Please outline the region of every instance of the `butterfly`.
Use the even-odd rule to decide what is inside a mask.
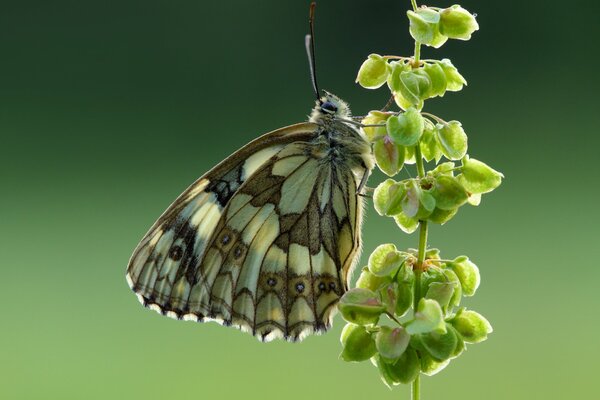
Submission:
[[[371,147],[353,121],[347,103],[327,91],[320,97],[314,71],[313,6],[311,10],[311,34],[306,37],[313,84],[317,99],[308,122],[288,126],[260,136],[228,157],[198,179],[174,201],[150,229],[134,251],[127,268],[127,283],[145,306],[171,318],[198,321],[214,321],[248,332],[264,341],[280,338],[296,342],[311,334],[328,331],[338,301],[348,288],[351,272],[358,260],[361,247],[361,227],[363,211],[361,192],[374,165]]]

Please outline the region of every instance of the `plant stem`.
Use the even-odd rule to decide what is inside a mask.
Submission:
[[[418,7],[416,1],[417,0],[411,0],[411,3],[414,11],[416,11]]]
[[[423,269],[423,263],[425,259],[425,255],[427,246],[428,226],[427,221],[419,221],[419,235],[418,256],[414,271],[415,273],[414,299],[413,308],[416,311],[418,304],[422,297],[421,290],[421,276]],[[415,148],[415,155],[418,174],[420,178],[425,177],[425,173],[423,160],[420,146],[418,143]],[[420,400],[420,373],[412,384],[412,400]]]
[[[414,56],[413,67],[416,68],[419,66],[420,61],[420,57],[421,43],[419,42],[415,42]]]

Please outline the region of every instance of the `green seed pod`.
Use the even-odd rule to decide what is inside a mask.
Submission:
[[[471,193],[478,194],[487,193],[492,191],[500,185],[504,176],[503,174],[493,169],[484,163],[475,159],[471,159],[466,155],[462,162],[462,174],[457,177],[466,190]]]
[[[358,362],[367,360],[377,353],[376,345],[371,333],[370,333],[362,326],[347,324],[342,332],[341,338],[343,349],[340,358],[347,362]]]
[[[394,143],[387,135],[384,138],[377,141],[373,144],[373,152],[377,164],[380,170],[389,176],[395,176],[402,168],[404,164],[405,151],[404,147]]]
[[[486,340],[488,335],[494,331],[490,323],[481,315],[476,312],[468,310],[461,311],[453,319],[449,321],[467,343],[478,343]]]
[[[404,384],[408,384],[414,381],[420,372],[420,361],[416,351],[412,348],[409,347],[401,356],[391,367],[395,377],[398,382]]]
[[[410,34],[416,41],[435,48],[439,48],[446,42],[448,38],[440,33],[439,28],[440,16],[438,12],[434,10],[426,8],[422,8],[415,11],[408,10],[407,13],[410,23]]]
[[[452,297],[449,302],[447,308],[444,310],[446,314],[454,308],[452,307],[459,307],[462,297],[462,287],[459,280],[457,275],[451,269],[445,268],[442,270],[447,279],[447,281],[454,284],[454,289]]]
[[[457,213],[459,209],[447,210],[443,210],[436,207],[433,211],[427,218],[428,221],[438,224],[443,225],[452,219]]]
[[[438,302],[444,311],[446,311],[451,300],[453,296],[456,284],[452,282],[432,282],[429,286],[425,296],[426,298],[434,300]]]
[[[446,91],[447,87],[447,80],[446,75],[442,67],[438,63],[434,63],[430,64],[428,62],[422,69],[428,76],[431,83],[431,87],[427,95],[429,98],[437,96],[443,97]]]
[[[382,86],[386,82],[390,72],[390,68],[386,60],[381,56],[377,54],[371,54],[363,63],[360,68],[356,80],[362,87],[369,89],[376,89]]]
[[[411,66],[403,61],[393,61],[389,63],[391,71],[388,76],[387,83],[388,87],[392,93],[399,92],[401,84],[400,77],[401,72],[411,71]]]
[[[419,221],[417,219],[406,216],[403,212],[394,216],[394,219],[398,227],[403,231],[408,234],[415,232],[419,225]]]
[[[410,165],[414,165],[416,162],[415,150],[415,146],[406,146],[405,149],[405,158],[404,163]]]
[[[422,352],[424,353],[420,353],[421,370],[424,374],[428,376],[432,376],[436,374],[445,368],[450,363],[450,359],[441,362],[436,360],[427,352]]]
[[[477,206],[479,206],[481,202],[482,196],[482,194],[475,194],[471,193],[467,201],[470,205]],[[457,178],[463,185],[464,187],[464,181],[460,178],[460,174]]]
[[[391,116],[387,121],[387,130],[388,134],[394,143],[405,146],[413,146],[417,144],[424,130],[424,120],[420,113],[415,108],[410,108],[406,111],[398,116]]]
[[[395,282],[391,282],[384,286],[385,287],[380,288],[378,292],[382,300],[382,302],[386,307],[386,311],[392,314],[394,313],[397,301],[398,293],[398,284]]]
[[[435,159],[437,163],[442,157],[442,153],[439,145],[437,139],[436,129],[435,125],[428,120],[425,120],[423,135],[421,136],[420,143],[420,148],[424,159],[429,162]]]
[[[430,259],[439,260],[440,258],[440,250],[436,248],[430,248],[426,250],[425,257],[426,259]]]
[[[406,194],[403,198],[401,203],[403,212],[407,217],[416,219],[417,220],[423,219],[432,213],[435,208],[435,200],[433,196],[426,191],[423,191],[415,180],[408,180],[406,183]]]
[[[446,332],[444,333],[431,332],[426,334],[421,334],[421,342],[429,354],[437,361],[443,361],[451,358],[456,348],[458,341],[458,337],[452,327],[448,328],[448,324],[446,322]]]
[[[407,323],[405,328],[410,335],[423,333],[434,332],[444,333],[446,329],[442,310],[439,304],[434,300],[422,298],[419,302],[414,318],[414,319]]]
[[[453,92],[462,90],[463,86],[467,85],[467,81],[465,79],[458,71],[453,65],[449,59],[444,59],[437,63],[443,68],[446,78],[447,86],[446,90],[449,91],[453,91]]]
[[[445,175],[440,175],[435,180],[432,189],[429,191],[435,199],[436,208],[443,210],[453,210],[463,205],[467,202],[468,196],[467,192],[457,179],[451,176]]]
[[[387,179],[387,180],[378,185],[374,192],[373,197],[374,206],[378,214],[384,216],[393,216],[401,212],[401,202],[406,190],[403,184],[398,183],[391,179]]]
[[[471,14],[459,5],[454,5],[441,11],[440,12],[439,29],[440,33],[452,39],[469,40],[473,32],[477,31],[479,27],[474,15]]]
[[[457,276],[460,282],[464,296],[469,297],[474,295],[480,284],[480,276],[478,267],[465,256],[459,256],[451,262],[446,264]]]
[[[385,124],[390,115],[379,111],[370,111],[368,114],[361,122],[364,125],[372,125]],[[372,143],[378,140],[383,138],[387,135],[387,131],[385,126],[381,126],[379,127],[366,127],[362,128],[363,131],[367,139]]]
[[[385,307],[381,302],[377,294],[369,290],[361,288],[353,288],[344,294],[340,300],[338,306],[343,318],[348,322],[358,325],[364,325],[373,324],[377,322],[381,313],[385,312]]]
[[[413,102],[415,99],[412,101],[405,98],[400,91],[396,91],[398,92],[393,92],[394,99],[396,103],[402,110],[406,110],[412,107],[416,108],[416,109],[420,110],[423,108],[424,102],[422,99],[416,100],[416,103]]]
[[[371,254],[368,261],[369,270],[373,274],[381,277],[394,275],[403,264],[407,257],[406,253],[399,252],[394,244],[382,244],[375,249]]]
[[[399,77],[400,81],[400,86],[399,91],[404,99],[405,99],[414,107],[420,110],[422,108],[423,100],[427,99],[427,94],[430,90],[432,84],[427,74],[423,72],[422,73],[416,72],[419,70],[401,72]]]
[[[460,334],[456,330],[452,325],[448,323],[446,326],[448,330],[452,330],[453,331],[457,338],[457,343],[455,348],[451,356],[451,358],[455,358],[459,356],[465,349],[466,348],[464,340]]]
[[[380,330],[377,334],[375,340],[377,350],[384,361],[388,362],[388,363],[397,361],[407,348],[410,341],[410,336],[403,327],[392,328],[387,326],[382,326]]]
[[[431,171],[434,176],[439,175],[444,175],[453,176],[453,171],[455,167],[455,163],[450,161],[442,163],[438,165]]]
[[[445,124],[437,124],[437,137],[441,150],[445,157],[451,160],[459,160],[465,156],[468,148],[468,138],[462,127],[461,123],[457,121],[451,121]]]
[[[364,267],[356,283],[356,287],[370,290],[376,293],[382,286],[391,282],[391,277],[380,277],[372,274],[368,269],[368,267]]]

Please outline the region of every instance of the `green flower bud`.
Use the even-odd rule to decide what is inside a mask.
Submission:
[[[464,296],[469,297],[474,295],[480,284],[480,276],[478,267],[465,256],[456,257],[452,262],[446,264],[457,276],[460,282]]]
[[[385,124],[390,115],[379,111],[370,111],[368,114],[361,122],[364,125],[372,125]],[[379,139],[383,138],[387,135],[387,131],[385,126],[381,126],[379,127],[366,127],[362,128],[363,131],[368,140],[372,143]]]
[[[369,89],[376,89],[382,86],[386,82],[390,72],[390,68],[386,60],[381,56],[377,54],[371,54],[362,64],[359,70],[356,80],[362,87]]]
[[[378,214],[384,216],[392,216],[401,212],[401,202],[406,190],[403,184],[398,183],[391,179],[387,179],[387,180],[378,185],[374,192],[373,197],[374,206]]]
[[[458,337],[452,327],[448,328],[448,324],[446,324],[446,332],[444,333],[431,332],[426,334],[421,334],[421,342],[429,354],[437,361],[443,361],[452,357],[458,343]]]
[[[435,179],[433,188],[429,191],[435,199],[435,203],[436,207],[442,210],[453,210],[467,203],[468,195],[466,191],[456,178],[446,175],[440,175]]]
[[[368,267],[364,267],[356,283],[356,288],[362,288],[370,290],[374,292],[378,291],[380,287],[387,284],[391,282],[391,277],[380,277],[373,274],[368,270]]]
[[[468,138],[464,131],[460,122],[456,121],[451,121],[446,124],[437,124],[437,138],[444,156],[450,160],[459,160],[465,156],[468,148]]]
[[[446,329],[442,310],[439,304],[434,300],[422,298],[419,302],[414,318],[414,319],[407,323],[406,328],[407,332],[412,335],[422,333],[435,332],[444,333]]]
[[[435,125],[432,124],[429,120],[425,120],[423,135],[421,136],[420,143],[420,148],[424,159],[429,162],[435,159],[437,163],[440,160],[442,156],[441,150],[439,145],[437,142],[437,137]]]
[[[418,42],[435,48],[439,48],[447,41],[447,37],[441,34],[439,30],[440,15],[437,11],[426,8],[420,8],[416,12],[409,10],[407,13],[410,23],[410,32],[412,37]]]
[[[373,146],[373,152],[377,164],[381,171],[390,176],[396,175],[402,168],[404,164],[405,151],[404,147],[394,143],[387,135],[383,138],[375,142]]]
[[[381,313],[385,312],[385,307],[381,302],[378,296],[372,291],[361,288],[353,288],[344,294],[340,300],[338,307],[344,319],[348,322],[358,325],[364,325],[373,324],[377,322]]]
[[[384,244],[377,247],[371,254],[368,261],[369,269],[372,274],[380,277],[394,275],[405,261],[408,255],[397,250],[395,244]]]
[[[406,184],[406,194],[403,198],[401,204],[403,213],[408,217],[417,219],[417,220],[425,218],[432,213],[435,208],[435,199],[430,193],[423,191],[415,180],[409,180]]]
[[[471,193],[478,194],[487,193],[492,191],[500,185],[504,176],[503,174],[493,169],[484,163],[475,159],[470,159],[467,155],[462,161],[462,174],[457,177],[466,190]]]
[[[431,86],[431,82],[428,75],[422,71],[422,73],[416,72],[419,70],[411,71],[413,70],[401,72],[399,78],[400,82],[399,91],[403,98],[414,107],[420,110],[423,104],[423,100],[427,98],[427,94],[430,90]]]
[[[403,72],[410,71],[412,66],[402,61],[393,61],[389,63],[391,70],[389,76],[388,74],[387,84],[391,92],[399,92],[401,87],[400,74]]]
[[[387,326],[382,326],[379,332],[377,333],[375,341],[377,350],[382,358],[387,362],[394,362],[404,353],[408,346],[410,341],[410,336],[403,327],[392,328]]]
[[[370,333],[362,326],[347,324],[344,328],[341,335],[341,340],[343,348],[340,358],[347,362],[358,362],[367,360],[377,353],[376,345],[371,333]]]
[[[467,81],[465,79],[458,71],[453,65],[449,59],[444,59],[437,63],[443,68],[446,78],[447,86],[446,90],[449,91],[453,91],[453,92],[462,90],[463,86],[467,85]]]
[[[468,310],[461,311],[453,319],[449,321],[467,343],[478,343],[486,340],[488,335],[494,331],[490,323],[481,315],[476,312]]]
[[[436,207],[433,211],[427,218],[428,221],[438,224],[443,225],[452,219],[457,213],[459,209],[445,210]]]
[[[431,83],[430,89],[426,96],[430,98],[437,96],[443,97],[446,91],[447,85],[447,80],[446,75],[442,67],[437,63],[430,64],[426,64],[422,69],[428,76]]]
[[[395,214],[394,219],[398,227],[403,231],[408,234],[415,232],[419,225],[418,219],[412,218],[407,216],[403,213],[400,213],[396,215]]]
[[[474,15],[471,14],[459,5],[453,5],[453,6],[445,9],[440,12],[439,30],[444,35],[452,39],[469,40],[473,32],[477,31],[479,27]]]
[[[420,113],[415,108],[410,108],[406,111],[398,116],[391,116],[387,121],[387,130],[388,134],[394,143],[406,146],[413,146],[417,144],[424,130],[424,120]]]

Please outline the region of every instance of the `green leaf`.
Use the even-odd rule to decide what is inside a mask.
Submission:
[[[387,180],[378,185],[374,192],[373,197],[374,206],[378,214],[384,216],[392,216],[401,212],[401,201],[405,194],[404,184],[398,183],[391,179],[387,179]]]
[[[371,54],[362,64],[359,70],[356,80],[362,87],[369,89],[376,89],[382,86],[386,82],[390,72],[390,68],[386,60],[381,56],[377,54]]]
[[[401,72],[399,77],[400,83],[399,92],[406,101],[415,108],[420,110],[423,105],[423,100],[427,98],[427,94],[430,90],[431,86],[431,82],[428,75],[425,73],[421,73],[412,70]]]
[[[468,146],[468,138],[464,131],[460,122],[456,121],[451,121],[445,124],[437,124],[437,138],[444,156],[450,160],[461,160],[466,154]]]
[[[385,124],[390,115],[379,111],[374,110],[369,112],[368,115],[360,122],[364,125],[372,125]],[[378,140],[383,138],[387,135],[387,131],[385,125],[378,127],[363,127],[362,129],[366,136],[368,140],[372,143]]]
[[[424,120],[420,113],[415,108],[410,108],[406,111],[398,116],[391,116],[387,121],[387,130],[388,134],[394,143],[405,146],[413,146],[417,144],[424,130]]]
[[[504,176],[503,174],[493,169],[484,163],[475,159],[471,159],[466,155],[462,162],[462,174],[457,177],[466,190],[471,193],[478,194],[487,193],[492,191],[500,185]]]
[[[372,274],[380,277],[394,275],[407,258],[407,254],[397,250],[395,244],[381,244],[371,254],[368,261],[369,269]]]
[[[391,282],[391,277],[380,277],[373,274],[368,270],[368,267],[364,267],[356,283],[356,287],[370,290],[374,292],[378,291],[380,287]]]
[[[442,210],[453,210],[463,205],[467,202],[468,196],[467,192],[457,179],[451,176],[445,175],[440,175],[434,180],[434,185],[430,191],[431,195],[435,198],[435,203],[436,207]]]
[[[440,147],[437,141],[437,137],[435,125],[432,124],[429,120],[425,120],[423,135],[421,136],[420,143],[420,148],[424,159],[429,162],[435,159],[436,161],[440,159],[442,155]]]
[[[467,343],[478,343],[486,340],[488,335],[494,331],[490,323],[481,315],[474,311],[466,310],[465,311],[459,312],[453,319],[449,321]]]
[[[364,325],[373,324],[377,322],[381,313],[385,312],[385,307],[381,302],[377,294],[370,290],[359,288],[353,288],[345,293],[340,300],[338,307],[344,319],[348,322],[358,325]]]
[[[394,219],[398,227],[403,231],[408,234],[410,234],[416,231],[419,225],[419,220],[407,216],[403,213],[400,213],[396,215],[395,214]]]
[[[472,33],[478,30],[479,26],[474,16],[459,5],[454,5],[445,9],[440,12],[439,29],[440,33],[452,39],[467,40],[471,38]]]
[[[459,256],[451,262],[446,264],[457,276],[460,282],[464,295],[469,297],[474,295],[480,283],[480,276],[478,267],[465,256]]]
[[[385,136],[384,138],[377,141],[373,144],[373,152],[377,164],[381,171],[390,176],[396,175],[402,168],[404,164],[405,150],[403,146],[393,143],[389,136]]]
[[[358,362],[367,360],[377,353],[376,345],[371,333],[370,333],[362,326],[347,324],[342,331],[341,340],[343,348],[340,358],[347,362]]]
[[[442,67],[437,63],[427,64],[421,69],[428,75],[431,83],[430,89],[427,94],[427,97],[443,96],[445,94],[447,86],[447,80],[446,75]]]
[[[406,326],[407,332],[412,335],[421,333],[436,332],[445,333],[445,327],[442,310],[439,304],[434,300],[422,298],[419,302],[415,316]]]
[[[382,358],[387,362],[394,362],[404,353],[407,348],[410,341],[410,336],[403,327],[392,328],[387,326],[381,326],[380,331],[377,333],[375,341],[377,350]]]
[[[449,59],[444,59],[437,63],[443,68],[446,77],[447,85],[446,91],[458,91],[462,90],[463,86],[467,85],[467,81],[465,79],[458,71],[453,65]]]
[[[439,30],[439,26],[440,16],[438,12],[434,10],[425,8],[427,9],[419,9],[415,12],[410,10],[407,13],[410,23],[410,34],[416,41],[435,48],[439,48],[447,41],[447,37],[441,34]]]
[[[421,342],[429,354],[437,361],[443,361],[452,357],[458,343],[458,337],[452,327],[448,328],[448,324],[446,324],[446,332],[442,333],[432,332],[421,335]]]

